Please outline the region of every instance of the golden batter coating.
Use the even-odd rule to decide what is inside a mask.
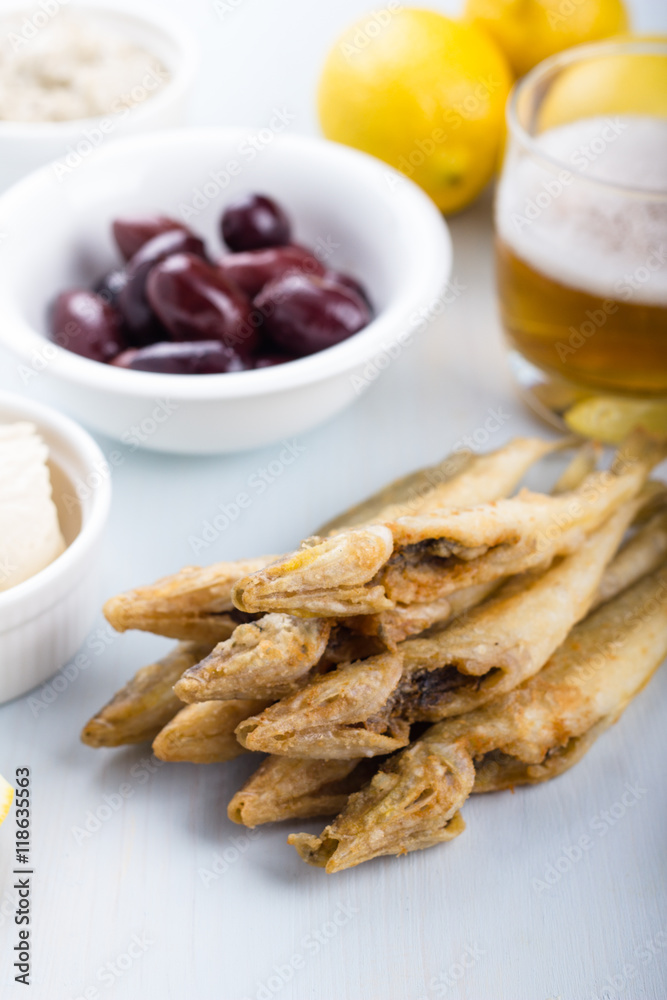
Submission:
[[[614,597],[627,587],[643,576],[657,569],[667,558],[667,511],[661,511],[652,516],[650,520],[643,524],[620,550],[614,560],[605,573],[593,605],[594,608]]]
[[[322,815],[334,815],[345,807],[349,794],[357,790],[370,778],[376,762],[371,760],[303,759],[268,756],[243,787],[232,799],[228,808],[228,816],[234,822],[252,827],[260,824],[295,818],[304,818]]]
[[[307,687],[271,706],[259,715],[245,720],[237,729],[237,738],[247,749],[283,754],[285,745],[289,745],[288,756],[328,758],[347,758],[388,753],[408,743],[409,727],[399,719],[393,720],[378,719],[378,725],[373,726],[373,715],[383,709],[392,691],[396,688],[402,673],[402,656],[398,653],[386,653],[355,664],[344,665],[332,672],[315,678]],[[293,720],[298,720],[298,729],[294,727]]]
[[[392,607],[380,587],[365,587],[387,561],[394,549],[391,531],[383,525],[372,525],[363,529],[355,529],[334,535],[324,541],[317,536],[305,541],[302,548],[252,575],[245,576],[234,585],[232,596],[236,607],[245,612],[278,611],[290,614],[295,611],[305,617],[323,616],[340,617],[352,614],[370,614]],[[301,596],[304,589],[308,594],[307,607]]]
[[[237,725],[244,719],[262,710],[266,703],[258,700],[228,700],[203,702],[183,707],[158,734],[153,743],[153,753],[161,760],[171,762],[214,763],[230,760],[245,752],[236,739],[234,732]]]

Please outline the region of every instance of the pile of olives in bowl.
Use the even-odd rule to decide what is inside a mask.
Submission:
[[[52,305],[49,318],[50,336],[56,343],[84,357],[123,368],[169,374],[209,374],[235,372],[281,364],[331,347],[364,328],[372,319],[372,308],[364,288],[354,277],[327,268],[315,254],[291,240],[292,225],[284,210],[268,196],[254,193],[237,198],[224,211],[219,226],[227,250],[211,259],[202,240],[182,222],[160,215],[115,219],[112,232],[124,264],[104,276],[93,289],[75,288],[60,293]]]

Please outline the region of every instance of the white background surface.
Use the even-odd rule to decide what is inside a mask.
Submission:
[[[0,941],[2,997],[71,998],[263,1000],[430,1000],[441,996],[475,1000],[663,1000],[667,995],[667,909],[665,898],[667,791],[664,774],[667,673],[664,669],[576,770],[545,786],[473,799],[464,809],[468,830],[451,844],[399,859],[386,859],[331,877],[304,865],[284,842],[289,829],[321,829],[320,821],[263,828],[249,841],[226,817],[226,802],[255,765],[249,759],[213,766],[167,765],[148,773],[146,750],[93,751],[77,741],[81,725],[138,667],[170,644],[145,635],[114,636],[101,620],[84,647],[92,663],[46,708],[43,690],[0,709],[0,757],[3,774],[27,764],[33,772],[33,986],[14,986],[10,954],[16,939],[11,910],[14,816],[0,829]],[[287,549],[324,520],[399,474],[435,460],[482,427],[491,410],[502,413],[502,429],[480,444],[493,448],[513,435],[542,430],[516,399],[508,383],[492,292],[488,197],[451,222],[455,248],[454,276],[467,288],[447,312],[447,332],[416,343],[351,410],[297,442],[304,451],[210,548],[195,558],[189,539],[279,453],[280,446],[232,457],[192,459],[125,450],[114,475],[114,500],[105,561],[104,597],[189,564]],[[192,119],[202,123],[263,125],[276,105],[295,113],[294,130],[314,130],[312,92],[321,58],[336,30],[369,7],[366,1],[238,0],[238,8],[218,18],[212,3],[171,0],[169,5],[188,17],[201,39],[205,59]],[[82,840],[75,830],[125,783],[132,792],[96,832]],[[546,890],[535,885],[585,833],[593,845]],[[135,934],[146,940],[146,950],[121,975],[99,971],[125,954]],[[665,28],[658,5],[646,0],[636,7],[641,28]],[[628,784],[636,789],[635,800],[611,826],[600,815],[620,802]],[[227,851],[228,869],[206,885],[201,872]],[[3,359],[0,385],[22,389],[11,359]],[[302,956],[287,983],[273,977],[278,966],[286,980],[293,955]],[[98,438],[106,454],[118,446]]]

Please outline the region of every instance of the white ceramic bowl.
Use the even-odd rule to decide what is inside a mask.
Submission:
[[[155,54],[170,71],[170,80],[155,94],[133,107],[102,118],[40,123],[0,121],[0,191],[37,168],[52,161],[58,161],[65,168],[87,158],[95,146],[125,135],[172,127],[183,124],[197,69],[197,46],[188,26],[157,7],[139,14],[129,0],[118,0],[111,6],[92,0],[85,4],[68,3],[60,8],[58,0],[51,0],[50,6],[40,7],[35,1],[28,3],[18,3],[0,11],[0,23],[8,16],[19,14],[22,20],[37,12],[42,21],[58,14],[44,12],[52,10],[76,13],[101,30],[110,30]],[[29,24],[24,31],[40,30]],[[99,125],[102,121],[106,122],[103,132]]]
[[[0,246],[0,339],[21,358],[27,389],[57,403],[97,430],[153,449],[197,453],[233,451],[264,445],[309,429],[346,406],[389,364],[400,364],[412,337],[443,310],[440,298],[451,270],[451,243],[445,222],[433,203],[419,188],[373,157],[328,141],[277,132],[289,127],[276,116],[275,129],[233,130],[215,128],[175,130],[121,140],[104,148],[73,177],[59,184],[48,167],[32,175],[0,198],[0,231],[7,234]],[[367,286],[377,314],[367,328],[328,350],[279,366],[246,372],[201,376],[174,376],[125,370],[87,360],[44,339],[48,303],[64,288],[90,284],[119,260],[110,235],[110,221],[117,215],[158,211],[180,217],[206,238],[210,249],[221,247],[218,233],[221,211],[233,195],[251,190],[268,193],[282,202],[294,220],[296,241],[315,248],[328,265],[357,275]]]
[[[70,419],[47,407],[11,393],[0,392],[0,423],[28,420],[35,424],[50,449],[50,467],[54,498],[67,548],[53,563],[32,577],[0,594],[0,703],[19,696],[49,678],[69,660],[84,641],[99,609],[99,570],[101,563],[101,543],[110,505],[111,490],[108,466],[98,446],[86,432]]]

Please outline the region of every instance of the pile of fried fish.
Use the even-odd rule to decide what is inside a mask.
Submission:
[[[469,795],[550,780],[576,763],[642,688],[667,654],[667,502],[665,486],[649,476],[666,454],[665,444],[637,433],[619,449],[607,469],[596,446],[518,438],[488,455],[460,452],[391,485],[327,525],[289,555],[187,569],[107,601],[104,614],[117,630],[142,629],[179,641],[166,658],[141,669],[83,729],[82,741],[96,748],[151,741],[155,755],[165,761],[222,762],[249,750],[269,754],[228,805],[231,820],[249,826],[287,819],[336,816],[318,837],[300,832],[287,838],[305,861],[333,873],[381,855],[401,854],[455,838],[465,827],[460,811]],[[549,494],[517,489],[528,469],[551,452],[573,451],[562,475]]]

